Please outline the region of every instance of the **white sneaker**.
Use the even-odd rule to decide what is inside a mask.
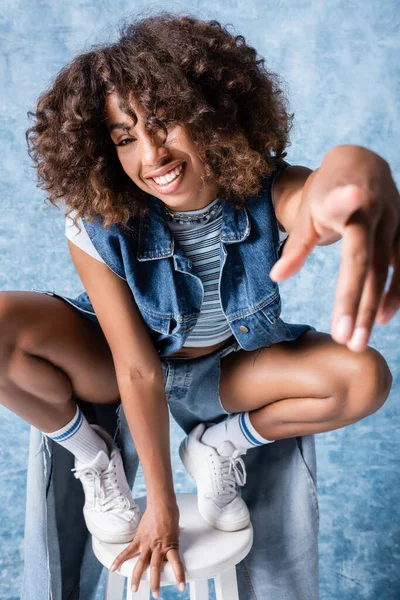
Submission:
[[[75,458],[74,476],[81,481],[85,495],[85,502],[83,512],[87,527],[90,533],[99,540],[110,543],[127,543],[133,539],[140,522],[140,511],[132,496],[131,490],[126,479],[120,452],[113,442],[112,438],[104,429],[97,425],[91,425],[107,444],[110,455],[109,457],[102,449],[91,463],[81,463]]]
[[[196,483],[198,495],[198,510],[205,521],[215,528],[225,531],[235,531],[245,528],[250,522],[249,510],[240,495],[238,486],[243,486],[246,482],[246,474],[245,465],[240,456],[247,453],[246,448],[238,447],[226,439],[217,449],[201,442],[200,439],[206,427],[205,423],[199,423],[181,443],[179,449],[179,455],[186,469]]]

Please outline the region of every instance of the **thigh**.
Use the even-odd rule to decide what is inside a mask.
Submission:
[[[307,397],[324,398],[346,393],[351,380],[363,373],[366,377],[380,369],[383,377],[388,370],[385,360],[377,351],[369,347],[362,353],[354,353],[344,345],[336,343],[329,334],[310,330],[305,332],[295,341],[277,343],[269,347],[251,351],[240,350],[223,358],[221,362],[220,397],[224,408],[230,412],[238,412],[255,409],[285,398]]]
[[[45,359],[64,372],[70,379],[74,395],[83,400],[95,403],[114,403],[120,400],[113,359],[108,343],[99,325],[83,316],[78,310],[60,298],[31,291],[2,291],[0,295],[0,350],[0,357],[16,351],[23,351],[36,357]]]

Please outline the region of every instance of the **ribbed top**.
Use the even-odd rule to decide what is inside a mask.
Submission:
[[[167,217],[166,221],[172,232],[175,239],[180,245],[188,258],[192,261],[194,270],[203,283],[204,295],[198,319],[195,326],[185,341],[184,346],[197,347],[211,346],[225,340],[231,336],[232,332],[222,311],[219,295],[219,280],[221,267],[220,262],[220,233],[222,221],[222,202],[217,198],[201,210],[182,212],[174,211],[174,218]],[[198,218],[187,222],[184,221],[186,215],[191,216],[198,215]],[[182,221],[177,220],[178,214],[182,216]],[[207,211],[207,215],[203,216]]]

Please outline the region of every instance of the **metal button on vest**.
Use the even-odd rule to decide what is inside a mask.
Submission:
[[[244,325],[240,325],[239,328],[240,331],[243,332],[247,333],[250,330]]]

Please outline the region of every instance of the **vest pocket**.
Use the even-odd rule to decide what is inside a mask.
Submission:
[[[281,300],[279,292],[274,301],[260,310],[269,322],[269,323],[274,324],[280,316],[281,312]]]
[[[271,342],[275,343],[283,341],[293,341],[298,335],[293,333],[284,321],[280,318],[281,310],[281,299],[279,293],[273,302],[259,311],[263,315],[264,319],[263,326],[267,333]]]

